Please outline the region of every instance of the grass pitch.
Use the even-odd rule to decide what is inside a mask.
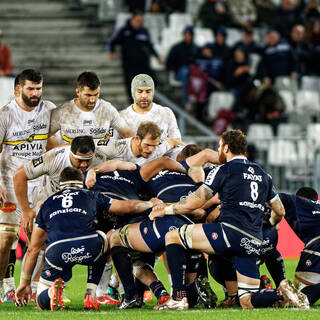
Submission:
[[[245,320],[249,319],[262,320],[271,319],[284,320],[297,319],[301,320],[306,319],[320,319],[320,300],[309,310],[301,310],[292,308],[286,309],[274,309],[270,308],[250,310],[242,310],[239,308],[234,308],[224,309],[220,308],[209,310],[199,306],[193,309],[186,311],[155,311],[151,308],[157,303],[155,297],[152,302],[147,302],[144,308],[125,311],[116,310],[116,306],[101,306],[100,311],[83,311],[83,298],[87,276],[86,267],[78,266],[73,269],[73,278],[68,284],[65,290],[66,294],[71,300],[66,310],[58,312],[34,310],[35,304],[30,304],[25,307],[17,307],[10,303],[0,304],[0,319],[13,320],[27,320],[31,319],[44,320],[73,320],[88,319],[92,320],[99,319],[130,320],[140,319],[141,320],[192,320],[196,319],[207,320],[219,319],[236,320]],[[297,263],[297,259],[285,259],[287,278],[292,280]],[[159,277],[163,282],[166,288],[169,289],[168,278],[161,260],[155,269]],[[218,296],[219,301],[224,298],[224,294],[220,286],[212,280],[211,284]],[[16,282],[18,285],[18,274],[21,272],[19,264],[16,269]],[[261,274],[267,273],[265,268],[262,266]]]

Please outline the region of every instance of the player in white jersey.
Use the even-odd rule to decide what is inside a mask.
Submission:
[[[152,121],[156,123],[161,130],[162,134],[161,138],[173,138],[181,141],[181,134],[174,114],[170,108],[162,106],[153,102],[154,90],[154,84],[153,80],[149,75],[143,74],[138,74],[133,79],[131,83],[131,91],[134,103],[120,112],[121,117],[123,118],[132,129],[136,131],[141,122],[148,121]]]
[[[125,138],[133,136],[135,132],[130,128],[120,116],[115,107],[110,103],[102,99],[99,99],[101,83],[97,75],[93,72],[84,72],[78,75],[76,93],[78,97],[58,107],[52,114],[51,123],[50,136],[60,130],[60,133],[63,143],[70,142],[77,136],[90,135],[96,140],[109,138],[110,134],[109,133],[111,127],[117,130],[120,136]]]
[[[67,167],[73,167],[79,169],[83,172],[87,170],[90,166],[94,166],[107,160],[106,155],[100,151],[96,149],[92,137],[88,136],[80,136],[73,139],[71,146],[68,145],[56,148],[45,153],[40,157],[28,162],[18,170],[14,176],[14,185],[17,199],[20,205],[20,206],[27,207],[29,203],[28,196],[28,187],[27,182],[38,178],[47,174],[46,180],[41,191],[38,195],[37,200],[37,205],[41,205],[47,198],[59,190],[60,190],[59,179],[62,170]],[[136,168],[134,164],[117,160],[111,160],[107,162],[111,171],[118,170],[130,170]],[[30,206],[28,210],[32,210]]]
[[[146,163],[152,160],[162,156],[169,151],[169,150],[177,145],[177,140],[168,138],[160,141],[161,131],[157,124],[151,121],[143,122],[139,125],[136,137],[117,140],[112,138],[108,140],[98,142],[98,148],[106,154],[109,159],[115,158],[120,160],[132,162],[141,166]]]
[[[12,244],[16,241],[19,230],[21,217],[21,209],[18,205],[14,192],[13,179],[14,172],[23,164],[32,159],[39,157],[46,151],[46,147],[50,123],[51,112],[55,108],[54,104],[48,101],[41,100],[42,90],[42,76],[40,72],[30,69],[21,72],[17,77],[15,91],[16,98],[0,109],[0,183],[6,193],[6,200],[0,211],[0,289],[2,286],[2,281],[8,264],[10,252]],[[36,193],[35,190],[38,185],[38,181],[30,183],[29,187],[31,204]],[[23,216],[24,219],[29,217]]]

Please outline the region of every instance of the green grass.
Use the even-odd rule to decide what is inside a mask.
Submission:
[[[173,320],[186,320],[200,318],[199,320],[216,319],[238,320],[247,319],[263,320],[270,319],[284,320],[295,319],[319,319],[320,303],[319,299],[317,305],[309,310],[287,309],[269,309],[241,310],[240,308],[224,309],[219,308],[211,310],[204,309],[203,307],[197,307],[188,311],[155,311],[151,309],[156,303],[155,297],[152,302],[148,302],[142,309],[123,311],[116,310],[115,306],[101,306],[100,311],[83,311],[83,295],[85,290],[86,278],[86,267],[78,266],[73,269],[73,278],[68,284],[65,292],[72,301],[65,311],[57,312],[44,311],[34,310],[34,304],[30,304],[26,307],[16,307],[11,303],[0,304],[0,319],[21,320],[37,319],[40,320],[56,320],[101,319],[132,320],[136,319],[147,320],[156,320],[160,319]],[[287,278],[293,279],[294,271],[297,264],[297,259],[288,259],[285,261]],[[156,267],[156,271],[159,277],[167,288],[169,288],[168,279],[161,260]],[[218,296],[219,300],[223,299],[224,295],[221,287],[212,280],[211,284]],[[261,274],[267,273],[265,268],[262,266]],[[16,270],[16,275],[18,275],[20,270],[19,265]]]

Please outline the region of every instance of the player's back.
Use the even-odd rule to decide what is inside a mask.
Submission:
[[[211,188],[214,193],[218,192],[221,203],[220,216],[220,221],[228,223],[260,238],[262,237],[262,224],[265,207],[265,202],[273,198],[271,177],[257,164],[249,161],[244,157],[237,157],[222,166],[212,170],[208,175],[205,184]]]
[[[47,231],[47,244],[60,240],[93,234],[95,234],[95,228],[97,221],[97,208],[100,206],[106,208],[110,207],[110,198],[104,196],[100,193],[82,189],[67,188],[59,192],[58,192],[47,199],[41,208],[36,218],[36,222],[39,227]]]
[[[315,201],[304,198],[290,194],[280,193],[279,195],[282,202],[284,206],[286,213],[285,218],[288,223],[293,230],[300,239],[306,244],[311,240],[320,235],[320,201]]]

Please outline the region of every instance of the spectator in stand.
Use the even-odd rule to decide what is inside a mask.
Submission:
[[[249,55],[253,53],[261,55],[262,53],[262,49],[261,45],[256,42],[253,37],[253,32],[251,29],[245,28],[243,31],[241,40],[235,43],[234,48],[242,47],[245,51],[247,55]]]
[[[305,18],[306,20],[313,19],[319,19],[320,17],[320,11],[319,4],[317,0],[309,0],[309,1],[306,6],[305,14]]]
[[[257,77],[263,80],[263,85],[269,85],[274,82],[275,78],[279,76],[290,76],[293,78],[297,78],[299,69],[299,65],[297,56],[294,51],[289,44],[285,41],[281,41],[279,33],[275,30],[269,30],[266,36],[266,40],[267,44],[263,51],[263,55],[260,63],[258,69]]]
[[[169,14],[176,12],[180,12],[181,13],[185,12],[186,8],[186,0],[154,0],[153,3],[155,3],[158,5],[159,9],[159,11],[164,13]]]
[[[256,8],[257,14],[257,18],[256,25],[264,27],[267,27],[271,25],[271,23],[274,13],[275,9],[275,5],[273,1],[271,0],[256,0],[254,1]]]
[[[142,73],[150,75],[154,80],[155,78],[150,66],[150,56],[153,55],[158,58],[159,63],[164,63],[154,48],[147,28],[143,26],[143,13],[140,11],[136,11],[126,24],[114,32],[108,42],[108,50],[110,54],[110,60],[114,60],[115,56],[115,46],[120,45],[121,47],[122,55],[122,64],[126,87],[129,101],[131,101],[131,82],[135,75]]]
[[[175,45],[170,49],[166,63],[167,69],[175,72],[175,80],[183,82],[184,94],[184,101],[186,104],[189,100],[187,90],[190,65],[194,63],[197,54],[199,49],[197,45],[193,43],[194,35],[194,28],[191,26],[187,26],[183,32],[183,40]]]
[[[215,31],[222,25],[232,25],[232,17],[230,13],[228,5],[224,1],[218,0],[206,0],[200,8],[198,15],[198,19],[201,23],[203,28],[207,28],[211,29]]]
[[[8,46],[7,46],[2,43],[3,37],[3,32],[0,28],[0,77],[9,76],[13,76],[12,74],[13,66],[14,68],[11,57],[11,52]]]
[[[127,5],[129,10],[129,11],[133,13],[137,11],[138,10],[142,12],[144,12],[148,11],[150,4],[149,5],[149,0],[125,0],[126,7]]]
[[[309,43],[314,47],[319,46],[320,44],[320,21],[316,19],[310,19],[306,24],[306,38]]]
[[[302,25],[298,24],[293,27],[291,31],[289,43],[296,53],[299,60],[299,73],[303,75],[308,74],[313,71],[313,63],[316,62],[312,60],[313,56],[313,52],[312,47],[305,39],[305,27]]]
[[[230,47],[226,44],[226,40],[227,36],[228,36],[226,27],[222,26],[221,26],[216,30],[215,35],[215,42],[211,44],[211,47],[213,51],[215,56],[217,56],[221,57],[224,61],[225,62],[229,60],[231,56],[232,53]]]
[[[283,38],[289,39],[292,28],[295,24],[303,24],[303,13],[305,6],[305,0],[300,0],[298,3],[294,0],[282,0],[281,4],[276,10],[273,17],[272,26],[275,29],[280,33]]]

